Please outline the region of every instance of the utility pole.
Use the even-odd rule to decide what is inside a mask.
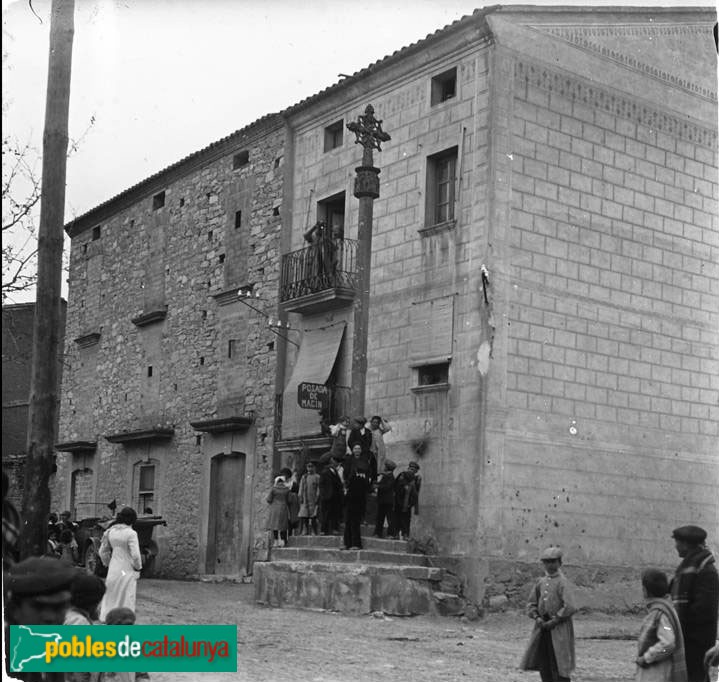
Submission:
[[[367,359],[367,340],[368,332],[373,216],[373,202],[379,195],[379,177],[380,169],[373,166],[373,149],[381,150],[381,143],[391,140],[391,136],[382,130],[382,121],[375,118],[373,105],[367,105],[364,115],[360,115],[357,121],[347,123],[347,128],[357,136],[355,142],[363,146],[362,165],[356,168],[356,175],[353,195],[359,199],[358,249],[357,259],[358,271],[358,293],[354,301],[354,336],[351,373],[351,389],[350,404],[352,417],[362,416],[364,412]]]
[[[52,0],[50,30],[49,62],[43,147],[40,218],[38,236],[38,271],[33,338],[33,354],[29,405],[27,451],[22,511],[23,527],[20,536],[20,558],[46,553],[47,519],[50,510],[49,479],[53,469],[59,394],[58,373],[63,238],[71,65],[74,30],[74,0]]]

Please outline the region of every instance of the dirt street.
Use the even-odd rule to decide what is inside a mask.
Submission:
[[[464,622],[456,618],[342,616],[334,613],[269,608],[256,605],[253,600],[253,586],[228,583],[216,584],[159,580],[141,580],[138,586],[137,613],[139,623],[217,623],[238,625],[238,673],[202,674],[202,679],[211,682],[249,681],[286,682],[356,682],[380,680],[389,682],[471,680],[478,682],[539,682],[539,673],[517,671],[517,664],[532,624],[520,613],[493,614],[474,622]],[[642,617],[596,614],[579,614],[575,619],[577,667],[573,682],[628,682],[634,679],[634,638]],[[152,673],[153,682],[195,681],[200,674]]]

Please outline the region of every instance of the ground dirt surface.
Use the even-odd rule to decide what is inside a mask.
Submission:
[[[246,681],[251,682],[356,682],[380,680],[391,682],[435,682],[461,680],[480,682],[539,682],[539,673],[518,671],[517,665],[531,628],[531,621],[519,612],[491,614],[472,622],[453,617],[426,617],[346,616],[334,613],[270,608],[254,603],[254,590],[252,584],[190,582],[142,579],[138,584],[137,609],[138,624],[236,624],[238,628],[238,671],[234,673],[151,673],[152,682],[181,682],[201,679],[210,682]],[[635,639],[642,615],[612,615],[592,613],[575,615],[577,667],[572,682],[628,682],[634,679]]]

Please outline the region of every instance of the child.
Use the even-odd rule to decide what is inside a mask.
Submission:
[[[387,518],[388,528],[387,534],[391,537],[395,535],[394,510],[394,495],[395,483],[394,470],[397,466],[392,460],[386,459],[384,462],[384,471],[379,475],[377,483],[377,515],[374,533],[375,536],[381,538],[384,536],[384,524]]]
[[[124,607],[117,607],[112,609],[107,613],[106,620],[106,625],[134,625],[136,620],[135,614],[132,609]],[[102,672],[100,679],[103,682],[134,682],[141,679],[149,679],[148,673],[123,672]]]
[[[343,460],[348,452],[347,439],[350,426],[350,419],[346,416],[341,416],[337,424],[330,426],[330,433],[332,438],[331,451],[331,456],[336,456],[339,460]]]
[[[71,530],[66,528],[60,532],[60,541],[57,550],[60,556],[60,559],[74,565],[78,563],[79,556],[77,543]]]
[[[97,576],[82,573],[73,580],[70,587],[70,601],[71,605],[65,616],[63,625],[93,625],[99,618],[98,609],[106,590],[104,581]]]
[[[407,470],[399,474],[395,481],[395,500],[394,511],[395,525],[394,530],[396,535],[399,533],[404,540],[408,540],[410,536],[410,531],[412,511],[414,508],[414,513],[418,514],[418,505],[419,485],[421,481],[418,474],[419,466],[416,462],[411,461],[408,466]]]
[[[268,530],[272,531],[274,540],[276,541],[279,547],[284,547],[286,543],[289,524],[289,518],[288,497],[291,489],[286,485],[284,477],[280,475],[274,479],[274,484],[269,493],[267,499],[267,503],[270,504],[270,515],[268,523]]]
[[[103,580],[96,576],[83,573],[74,578],[70,586],[70,607],[66,613],[63,625],[94,625],[98,618],[99,605],[105,592],[105,585]],[[99,673],[83,672],[65,672],[65,682],[95,682],[100,679]]]
[[[540,558],[545,572],[544,576],[538,579],[532,590],[526,612],[534,621],[534,626],[529,643],[520,664],[522,670],[539,670],[542,682],[569,682],[571,674],[575,666],[575,651],[572,615],[576,610],[572,595],[572,586],[560,569],[562,562],[562,550],[557,547],[550,547],[543,551]]]
[[[61,554],[58,526],[54,526],[48,529],[48,535],[46,555],[55,558],[60,558]]]
[[[642,624],[638,640],[637,656],[635,660],[638,667],[635,680],[639,682],[686,682],[687,675],[682,632],[677,615],[669,595],[669,584],[665,573],[655,569],[647,569],[642,573],[641,580],[648,613]]]
[[[299,513],[300,523],[301,521],[300,533],[306,535],[317,535],[317,513],[319,501],[319,475],[316,471],[315,462],[311,461],[306,464],[307,471],[301,478],[299,486],[299,500],[300,504]]]

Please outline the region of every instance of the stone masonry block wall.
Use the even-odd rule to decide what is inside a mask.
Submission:
[[[354,172],[362,153],[347,130],[341,148],[323,152],[323,128],[338,119],[338,109],[347,124],[370,102],[392,138],[374,158],[380,170],[380,197],[374,202],[374,214],[366,407],[367,416],[380,413],[391,422],[393,429],[385,438],[388,454],[403,470],[410,459],[419,459],[423,476],[421,512],[414,520],[418,535],[432,535],[444,541],[443,551],[463,546],[469,539],[474,520],[468,521],[467,511],[454,501],[471,499],[479,423],[479,376],[473,364],[479,342],[479,276],[486,239],[485,229],[489,93],[487,48],[479,41],[469,49],[443,58],[413,60],[411,73],[394,79],[391,72],[378,79],[377,88],[370,85],[360,98],[331,107],[319,121],[314,117],[296,131],[297,156],[303,160],[294,173],[293,248],[300,248],[310,201],[310,224],[314,219],[314,202],[341,191],[346,191],[345,237],[356,238],[358,201],[351,195]],[[417,371],[409,362],[412,303],[445,296],[454,297],[454,334],[449,392],[414,394],[410,389],[418,384]],[[458,149],[455,222],[438,231],[424,231],[428,157],[453,147]],[[434,106],[430,103],[431,78],[455,66],[457,70],[457,96]]]
[[[689,521],[712,527],[716,520],[717,441],[719,425],[719,290],[719,242],[716,132],[692,123],[677,125],[673,114],[635,106],[627,95],[588,88],[584,83],[531,69],[519,62],[516,67],[513,133],[511,240],[513,259],[507,402],[513,416],[508,423],[505,500],[506,526],[516,529],[508,541],[509,551],[521,554],[551,541],[569,545],[581,560],[656,562],[665,556],[670,528]]]
[[[208,509],[200,509],[201,487],[208,477],[209,457],[218,453],[203,451],[205,437],[194,430],[189,422],[229,416],[223,409],[230,403],[255,416],[250,446],[242,445],[253,473],[251,495],[262,495],[269,482],[273,432],[274,354],[265,318],[235,303],[220,306],[218,293],[252,282],[268,302],[276,302],[279,276],[278,252],[280,219],[273,211],[282,194],[284,134],[279,124],[266,125],[239,137],[235,147],[184,174],[176,171],[164,192],[164,207],[153,209],[153,192],[103,221],[98,239],[89,228],[72,238],[67,337],[67,369],[62,392],[61,441],[97,440],[97,449],[90,467],[96,471],[94,500],[137,506],[137,463],[151,461],[157,465],[154,512],[162,514],[169,525],[154,532],[160,543],[159,567],[163,574],[176,577],[196,575],[205,564],[200,554]],[[174,427],[174,435],[166,443],[110,444],[105,435],[157,427]],[[53,506],[64,506],[69,498],[71,456],[60,457]],[[140,328],[130,321],[138,315],[166,306],[166,319]],[[244,210],[242,224],[235,234],[235,212],[249,203],[241,191],[247,176],[253,176],[251,211]],[[73,339],[91,332],[100,333],[99,343],[92,348],[79,348]],[[249,163],[234,169],[234,154],[249,149]],[[241,367],[243,383],[226,381],[230,363],[233,370]],[[224,277],[230,258],[244,260],[230,268],[247,278]],[[239,339],[234,358],[228,358],[228,343]]]

